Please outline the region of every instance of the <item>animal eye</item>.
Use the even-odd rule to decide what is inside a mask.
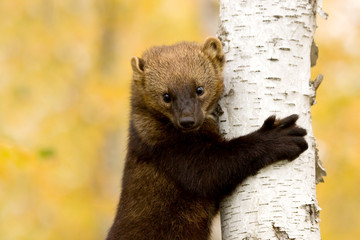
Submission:
[[[163,96],[163,98],[164,102],[168,103],[171,102],[171,98],[169,94],[165,93]]]
[[[198,87],[196,90],[196,94],[199,96],[203,95],[204,91],[203,87]]]

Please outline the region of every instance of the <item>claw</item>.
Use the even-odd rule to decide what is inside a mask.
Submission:
[[[289,116],[278,121],[278,126],[280,126],[282,128],[286,128],[291,126],[295,124],[299,117],[297,114],[293,114]]]
[[[274,115],[273,115],[269,117],[264,121],[263,127],[267,129],[271,129],[273,127],[276,120],[276,116]]]

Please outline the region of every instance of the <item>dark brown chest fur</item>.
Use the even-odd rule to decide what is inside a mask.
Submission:
[[[117,219],[113,227],[117,229],[113,233],[115,237],[110,239],[157,239],[190,239],[203,240],[208,239],[209,234],[210,222],[217,210],[215,202],[195,197],[179,188],[170,177],[161,172],[150,163],[140,162],[129,156],[125,168],[126,173],[123,179],[123,188]]]

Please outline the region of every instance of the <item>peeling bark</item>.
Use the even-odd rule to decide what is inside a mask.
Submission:
[[[310,97],[310,105],[312,105],[316,104],[316,92],[323,80],[323,75],[321,74],[319,74],[314,81],[310,81],[310,86],[312,89],[312,95]]]
[[[312,42],[310,56],[311,63],[311,67],[315,66],[318,58],[318,51],[319,53],[318,47],[315,42],[314,39]]]
[[[320,161],[317,145],[315,148],[315,152],[316,172],[316,184],[321,183],[319,182],[324,182],[324,181],[323,177],[327,175],[326,171],[322,164],[321,159]]]
[[[293,162],[283,161],[260,171],[255,177],[249,177],[244,183],[239,186],[234,194],[221,203],[221,215],[223,239],[303,239],[320,240],[319,219],[319,209],[316,197],[316,182],[320,181],[325,173],[318,160],[315,139],[312,132],[310,108],[315,101],[316,91],[322,80],[321,76],[316,80],[309,83],[311,65],[316,63],[317,51],[313,44],[313,36],[316,28],[315,17],[317,11],[322,8],[320,0],[269,1],[257,0],[244,0],[238,1],[220,0],[220,23],[218,35],[223,44],[223,48],[226,55],[226,63],[224,71],[224,94],[217,112],[219,119],[221,131],[226,138],[231,138],[246,134],[260,127],[264,120],[270,115],[274,114],[281,118],[296,112],[300,117],[298,124],[307,129],[308,133],[307,138],[309,149]]]

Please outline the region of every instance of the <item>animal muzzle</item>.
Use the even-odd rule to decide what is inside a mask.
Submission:
[[[190,113],[181,114],[177,117],[175,117],[176,121],[175,122],[176,127],[183,131],[191,131],[199,129],[199,128],[203,123],[204,118],[202,112],[200,111],[194,111],[193,113],[189,114]]]
[[[183,94],[183,97],[181,94],[174,104],[172,109],[174,124],[177,128],[183,131],[191,131],[196,130],[203,124],[204,118],[201,108],[201,104],[197,101],[195,97],[189,95]],[[185,89],[182,93],[186,93]]]
[[[185,116],[187,117],[181,117],[179,120],[179,124],[181,128],[186,129],[190,129],[194,127],[195,125],[195,121],[194,117],[190,116]]]

